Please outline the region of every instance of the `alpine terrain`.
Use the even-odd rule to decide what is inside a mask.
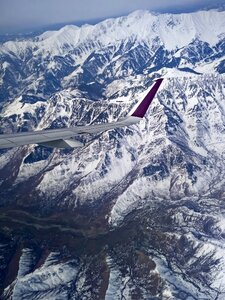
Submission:
[[[27,39],[17,39],[0,43],[0,134],[6,133],[64,127],[112,121],[126,115],[137,100],[141,99],[157,77],[165,78],[149,110],[145,119],[138,124],[105,132],[96,136],[78,136],[78,140],[84,143],[84,147],[68,150],[46,148],[35,145],[0,150],[0,288],[3,299],[169,299],[219,299],[225,299],[225,56],[225,10],[210,10],[183,14],[154,14],[147,11],[137,11],[127,16],[106,20],[98,24],[79,27],[71,25]]]

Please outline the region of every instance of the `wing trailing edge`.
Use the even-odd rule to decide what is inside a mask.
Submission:
[[[98,124],[83,126],[72,127],[60,129],[52,129],[36,131],[19,133],[9,134],[4,134],[0,135],[0,149],[4,148],[8,148],[17,147],[29,144],[37,144],[49,147],[64,148],[71,148],[82,147],[83,144],[73,139],[76,135],[98,133],[106,131],[112,129],[132,125],[138,123],[144,116],[149,107],[153,100],[163,80],[164,79],[157,79],[149,91],[144,98],[140,100],[124,119],[120,119],[115,122]]]

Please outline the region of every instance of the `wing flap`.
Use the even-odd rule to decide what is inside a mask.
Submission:
[[[40,145],[41,145],[53,148],[68,148],[66,149],[76,148],[84,146],[84,144],[78,141],[70,139],[71,140],[57,140],[45,142],[40,143]]]
[[[73,131],[69,130],[70,129],[65,130],[59,129],[55,129],[57,130],[53,130],[39,131],[29,132],[29,134],[24,133],[20,133],[0,136],[0,148],[3,148],[16,147],[28,144],[40,144],[45,142],[63,139],[69,139],[75,135]]]
[[[49,142],[61,140],[67,140],[76,136],[76,135],[83,134],[99,133],[122,125],[121,122],[115,122],[113,123],[99,124],[87,126],[79,126],[71,128],[64,129],[60,129],[44,130],[24,133],[9,134],[0,136],[0,148],[5,148],[16,147],[28,144],[43,144]]]

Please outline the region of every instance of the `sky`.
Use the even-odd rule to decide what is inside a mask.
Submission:
[[[210,6],[218,4],[224,4],[225,0],[156,0],[75,0],[0,0],[0,34],[8,33],[25,32],[29,30],[34,30],[46,26],[62,23],[74,24],[78,23],[81,24],[82,22],[91,23],[111,17],[115,17],[127,14],[138,9],[145,9],[156,12],[172,12],[176,13],[183,12],[188,12],[203,9]]]

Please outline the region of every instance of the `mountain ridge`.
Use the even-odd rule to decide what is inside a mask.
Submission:
[[[200,33],[196,35],[197,30],[193,26],[193,31],[187,39],[187,32],[182,32],[182,28],[188,28],[185,22],[191,19],[191,14],[186,14],[184,23],[179,23],[182,18],[176,15],[161,15],[153,16],[147,12],[137,12],[125,17],[117,19],[111,19],[96,25],[84,26],[80,28],[67,26],[49,35],[44,34],[44,39],[39,37],[28,42],[6,42],[0,48],[2,62],[1,75],[2,80],[1,89],[1,101],[5,102],[13,99],[14,95],[20,96],[21,92],[31,94],[45,98],[60,90],[74,86],[89,93],[89,98],[98,99],[103,99],[104,85],[108,85],[112,78],[122,78],[126,76],[138,74],[149,74],[160,71],[163,67],[180,69],[198,73],[212,72],[216,70],[220,73],[224,73],[224,62],[222,58],[224,54],[224,39],[221,33],[223,26],[223,12],[211,11],[213,12],[199,12],[194,14],[196,20],[199,13],[203,20],[207,16],[209,27],[199,26],[199,30],[210,32],[204,35]],[[179,44],[171,47],[171,36]],[[154,35],[147,29],[156,27],[153,31]],[[160,26],[168,29],[163,33]],[[176,26],[168,25],[177,22]],[[100,38],[96,37],[101,31]],[[146,26],[142,27],[142,20]],[[143,15],[144,21],[139,17]],[[214,27],[210,26],[213,21]],[[118,37],[117,31],[121,32]]]
[[[223,272],[224,268],[225,207],[224,202],[225,104],[224,71],[225,51],[224,12],[213,11],[184,15],[153,15],[140,11],[126,17],[107,20],[97,25],[82,28],[66,27],[54,33],[47,33],[28,41],[7,43],[0,46],[0,57],[1,133],[64,127],[111,121],[123,116],[137,100],[142,97],[155,78],[164,77],[162,88],[157,94],[144,120],[137,125],[105,132],[98,136],[76,137],[85,142],[85,147],[73,150],[50,149],[34,145],[1,151],[0,162],[0,224],[0,257],[3,282],[2,288],[5,299],[12,297],[39,298],[64,298],[75,299],[90,298],[111,299],[113,292],[117,298],[138,299],[223,299],[225,279]],[[191,27],[199,14],[203,18],[195,24],[202,24],[205,17],[207,26]],[[166,47],[166,43],[172,36],[179,49]],[[116,34],[121,25],[125,28]],[[139,40],[132,32],[143,38]],[[99,30],[102,36],[96,39]]]

